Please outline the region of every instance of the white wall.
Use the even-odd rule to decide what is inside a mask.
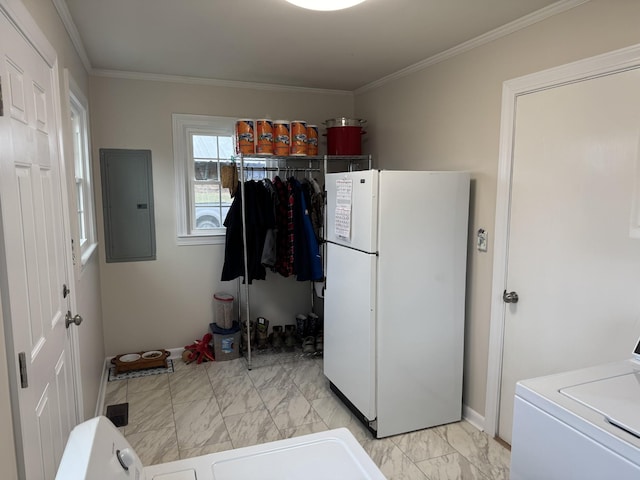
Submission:
[[[491,248],[493,241],[502,83],[509,79],[638,43],[640,39],[640,3],[636,0],[593,0],[585,4],[453,58],[356,96],[355,114],[369,121],[369,145],[379,167],[404,169],[467,170],[472,172],[466,330],[464,403],[480,415],[484,415],[486,386],[493,252]],[[475,251],[475,232],[482,227],[489,233],[489,251],[485,253]]]
[[[212,294],[218,290],[235,294],[237,282],[221,283],[220,278],[224,255],[224,245],[176,246],[176,216],[171,113],[215,115],[233,117],[302,119],[318,124],[329,118],[353,114],[353,95],[341,93],[321,93],[314,91],[278,91],[189,84],[96,76],[91,78],[90,96],[94,160],[94,171],[99,175],[99,148],[150,149],[152,153],[157,259],[152,261],[105,264],[104,253],[100,254],[100,263],[105,342],[107,355],[157,348],[183,347],[204,335],[213,319]],[[295,313],[308,311],[310,300],[310,283],[269,275],[266,281],[255,281],[251,287],[252,319],[262,314],[274,324],[294,323]],[[97,176],[99,240],[104,237],[100,182]]]
[[[76,288],[79,293],[77,300],[77,310],[83,318],[83,322],[78,329],[83,392],[84,419],[91,418],[95,415],[104,365],[105,354],[101,302],[99,267],[99,256],[96,252],[84,266],[78,274]]]

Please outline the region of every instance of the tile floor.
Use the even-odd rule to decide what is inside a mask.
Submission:
[[[510,452],[494,440],[465,421],[383,439],[375,439],[330,390],[327,379],[322,375],[322,358],[282,353],[253,355],[253,369],[249,372],[243,358],[230,361],[186,365],[179,359],[174,360],[174,373],[109,382],[104,405],[129,402],[129,424],[121,429],[145,465],[160,463],[346,426],[354,435],[389,480],[418,480],[480,480],[509,479]]]

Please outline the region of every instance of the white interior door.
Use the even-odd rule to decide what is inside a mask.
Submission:
[[[0,7],[0,75],[2,89],[3,111],[0,117],[0,188],[1,221],[0,226],[0,264],[7,267],[0,269],[3,313],[13,385],[14,415],[19,438],[16,446],[23,461],[21,475],[28,479],[53,479],[68,436],[76,421],[76,412],[68,333],[65,327],[65,314],[69,308],[69,299],[63,295],[63,284],[68,285],[68,250],[64,230],[61,162],[57,145],[58,136],[54,105],[56,72],[8,20]],[[20,375],[18,353],[24,353],[24,374]]]
[[[520,96],[517,101],[506,288],[517,293],[520,301],[506,305],[498,435],[510,443],[515,383],[519,380],[621,359],[628,358],[640,332],[640,240],[630,238],[630,218],[634,208],[634,193],[638,155],[640,123],[640,71],[632,70]]]

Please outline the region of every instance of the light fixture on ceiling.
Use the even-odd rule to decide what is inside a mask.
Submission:
[[[340,10],[352,7],[365,1],[366,0],[285,0],[294,5],[307,9],[321,11],[331,11]]]

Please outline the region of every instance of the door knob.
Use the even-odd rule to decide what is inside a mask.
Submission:
[[[65,327],[68,329],[71,324],[74,324],[78,326],[82,323],[83,319],[79,314],[76,314],[76,315],[72,317],[72,315],[70,311],[68,311],[65,316]]]
[[[518,295],[516,292],[512,291],[513,292],[508,292],[504,289],[503,296],[503,301],[506,303],[517,303],[519,299]]]

